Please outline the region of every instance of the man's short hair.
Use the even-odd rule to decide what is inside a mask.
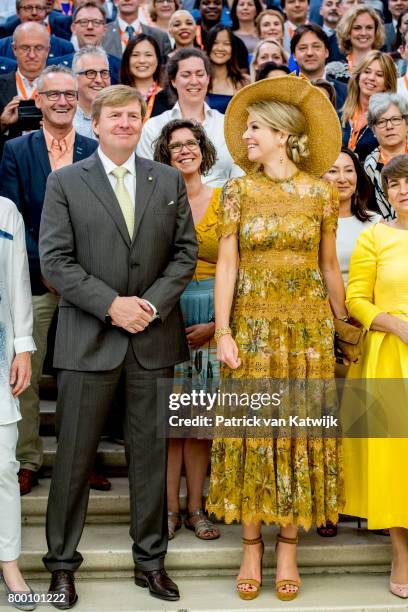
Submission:
[[[72,77],[77,86],[77,80],[76,76],[72,70],[72,69],[66,66],[61,64],[56,65],[52,65],[48,66],[43,70],[38,78],[37,87],[38,91],[41,91],[43,88],[43,84],[44,78],[51,74],[64,74],[68,75]]]
[[[146,105],[145,100],[141,93],[134,88],[129,86],[120,84],[107,87],[100,92],[95,99],[92,104],[91,116],[94,121],[99,121],[101,111],[104,106],[118,107],[122,107],[132,102],[137,101],[140,103],[142,120],[146,113]]]
[[[102,6],[97,2],[94,1],[96,0],[87,0],[79,3],[75,9],[73,14],[72,21],[75,22],[77,15],[82,9],[89,8],[95,8],[100,11],[102,17],[106,22],[106,12],[103,6]]]
[[[285,0],[281,0],[281,9],[283,10],[285,7]],[[307,0],[308,4],[309,6],[310,4],[310,0]]]
[[[16,12],[20,11],[22,0],[16,0]],[[44,0],[39,0],[44,6],[45,9],[46,7],[46,1]]]
[[[106,52],[102,47],[98,46],[90,45],[86,45],[78,50],[74,55],[72,62],[72,69],[74,73],[78,73],[78,65],[80,62],[82,57],[90,55],[99,57],[103,58],[106,62],[109,68],[108,56]]]
[[[303,24],[297,27],[291,40],[290,46],[291,54],[293,55],[300,40],[304,34],[308,33],[312,33],[316,35],[319,39],[325,46],[328,51],[330,51],[329,39],[327,35],[322,28],[318,25],[314,23],[308,24]]]

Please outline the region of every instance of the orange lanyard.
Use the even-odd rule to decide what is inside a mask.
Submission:
[[[16,78],[17,88],[21,95],[24,100],[35,99],[37,95],[37,91],[35,87],[32,91],[31,97],[30,95],[29,97],[27,92],[20,74],[16,71]]]
[[[352,74],[353,66],[353,62],[352,53],[351,53],[346,56],[348,66],[348,70],[350,74]]]
[[[156,95],[160,89],[157,83],[155,81],[150,88],[147,94],[146,98],[148,102],[147,104],[146,113],[143,122],[144,123],[150,118],[153,108],[155,100]]]
[[[128,34],[126,31],[124,32],[121,31],[121,38],[122,42],[125,46],[125,48],[128,44],[130,39]],[[135,29],[134,36],[135,36],[141,33],[141,28],[140,24],[139,24],[137,29]]]
[[[48,32],[49,35],[51,35],[51,29],[49,21],[46,24],[46,28]]]
[[[353,151],[355,150],[357,143],[358,139],[362,129],[367,125],[367,119],[365,114],[358,107],[353,115],[352,122],[352,132],[349,140],[348,147]]]
[[[147,25],[152,25],[152,21],[149,13],[145,6],[143,0],[140,4],[139,9],[143,14],[146,24]]]
[[[295,30],[292,26],[288,24],[288,33],[291,40],[295,32]]]
[[[404,76],[404,80],[406,89],[408,90],[408,79],[407,72]]]
[[[381,147],[380,146],[379,151],[380,151],[379,162],[383,164],[385,166],[390,160],[390,159],[385,157],[384,153]],[[405,148],[405,154],[407,154],[408,152],[408,142]]]
[[[196,30],[196,41],[200,49],[203,49],[202,34],[202,29],[201,25],[197,25]]]

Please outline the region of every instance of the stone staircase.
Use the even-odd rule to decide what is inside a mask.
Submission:
[[[251,603],[240,600],[234,590],[234,581],[239,569],[241,554],[240,525],[220,525],[222,536],[219,540],[205,542],[196,538],[192,532],[182,528],[170,544],[165,567],[178,582],[182,595],[180,601],[173,604],[154,599],[143,589],[136,587],[132,580],[133,566],[129,533],[129,499],[123,446],[103,440],[99,445],[98,457],[112,481],[112,490],[108,492],[91,492],[87,520],[80,547],[85,560],[77,574],[77,584],[80,600],[75,609],[81,612],[172,610],[183,612],[197,611],[284,610],[338,612],[408,610],[408,603],[388,593],[387,586],[390,557],[389,538],[367,531],[363,522],[360,530],[355,520],[346,520],[339,525],[339,535],[335,538],[320,538],[313,529],[307,534],[301,533],[298,550],[298,561],[303,583],[299,597],[294,602],[280,602],[273,593],[275,527],[264,527],[265,552],[264,563],[264,584],[261,595]],[[51,399],[42,403],[41,417],[45,451],[45,476],[29,495],[22,498],[22,551],[20,565],[25,575],[38,592],[46,592],[48,585],[48,576],[40,560],[46,549],[45,532],[45,513],[50,480],[49,476],[55,457],[56,443],[52,432],[55,404]],[[10,609],[0,588],[0,612]],[[186,497],[184,482],[181,492],[181,505],[185,507]]]

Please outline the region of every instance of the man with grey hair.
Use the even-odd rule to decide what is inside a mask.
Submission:
[[[27,2],[26,0],[10,0],[13,4],[13,10],[6,21],[0,25],[0,38],[12,35],[16,27],[22,23],[30,21],[35,21],[44,24],[49,31],[49,33],[61,38],[68,40],[70,39],[70,30],[71,18],[53,9],[53,1],[45,0],[45,3],[35,0]],[[5,0],[1,0],[3,5]],[[0,9],[1,16],[2,9]]]
[[[370,208],[381,214],[385,220],[389,221],[395,218],[395,213],[382,188],[381,172],[385,164],[397,155],[408,153],[407,143],[408,133],[408,101],[406,96],[396,93],[374,93],[370,98],[367,119],[369,125],[378,141],[379,145],[365,160],[364,167],[366,173],[374,185],[374,196],[371,203]]]
[[[34,22],[45,26],[48,32],[48,24],[44,23],[46,15],[46,5],[45,0],[18,0],[18,16],[22,24]],[[68,41],[51,34],[50,39],[49,57],[56,57],[73,52],[73,45]],[[10,35],[0,40],[0,56],[14,59],[13,46],[13,36]]]
[[[94,0],[88,0],[83,2],[75,9],[71,28],[76,40],[79,50],[86,46],[101,46],[102,40],[106,30],[106,17],[104,9]],[[117,84],[119,81],[120,65],[121,63],[119,59],[113,55],[107,54],[111,79],[111,84]],[[66,65],[71,67],[74,55],[75,54],[71,53],[60,57],[48,60],[48,65],[57,63]]]
[[[33,22],[22,24],[16,28],[13,37],[13,49],[17,62],[17,70],[8,74],[0,76],[0,130],[3,141],[22,135],[22,128],[18,121],[18,108],[21,100],[30,100],[35,96],[38,76],[44,68],[50,45],[50,36],[43,25]]]
[[[20,462],[20,494],[29,493],[37,481],[37,473],[42,464],[42,443],[39,433],[39,384],[46,352],[48,331],[59,300],[57,293],[41,276],[38,249],[39,229],[47,178],[52,171],[88,157],[97,148],[97,142],[74,133],[73,122],[77,106],[77,79],[70,69],[62,66],[53,66],[45,69],[36,81],[37,93],[35,104],[43,113],[43,128],[9,141],[5,144],[3,158],[0,167],[0,194],[10,199],[16,204],[24,219],[33,299],[34,323],[34,334],[37,351],[33,357],[31,386],[21,395],[20,404],[22,419],[19,423],[19,437],[17,447],[17,458]]]
[[[107,55],[103,48],[89,45],[82,48],[75,53],[72,64],[72,68],[77,77],[78,87],[78,104],[76,113],[74,119],[74,127],[76,132],[84,136],[96,139],[92,127],[91,111],[92,103],[100,91],[111,84],[108,60]]]

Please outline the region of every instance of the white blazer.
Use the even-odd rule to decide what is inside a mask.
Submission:
[[[12,395],[9,381],[11,365],[15,354],[36,349],[32,334],[33,319],[31,290],[25,240],[25,232],[23,219],[14,203],[8,199],[0,196],[0,425],[12,423],[21,419],[18,402]]]

